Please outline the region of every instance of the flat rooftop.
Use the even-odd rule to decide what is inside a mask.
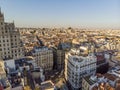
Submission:
[[[53,90],[54,88],[54,83],[53,85],[52,81],[49,80],[49,81],[42,82],[40,87],[41,89],[42,90]]]
[[[96,84],[96,82],[89,78],[92,76],[86,76],[84,79],[91,85],[93,85],[95,82]]]

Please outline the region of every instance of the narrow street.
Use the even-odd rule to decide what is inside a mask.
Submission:
[[[27,80],[29,86],[30,86],[32,90],[34,90],[35,87],[33,78],[32,77],[30,70],[28,73],[27,71],[27,78],[28,82]]]

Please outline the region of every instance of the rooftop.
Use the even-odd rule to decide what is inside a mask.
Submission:
[[[95,75],[91,76],[86,76],[84,79],[91,85],[92,85],[99,81],[99,78],[102,78],[104,76],[102,74],[98,73],[94,76]]]
[[[54,88],[54,83],[53,85],[52,81],[49,80],[49,81],[42,82],[40,87],[41,89],[42,90],[48,90],[52,89],[53,90]]]
[[[97,86],[95,86],[90,90],[117,90],[115,89],[107,83],[101,83]]]
[[[68,52],[68,57],[70,57],[72,61],[77,62],[82,62],[84,60],[88,60],[89,59],[97,61],[96,60],[96,56],[95,58],[94,54],[91,53],[87,55],[76,55],[69,53]]]
[[[112,81],[115,81],[118,77],[112,74],[107,73],[103,75],[105,76],[104,77]]]
[[[104,55],[96,55],[97,59],[97,61],[105,60]]]
[[[90,76],[86,76],[84,79],[91,85],[92,85],[96,82],[94,81],[91,79],[90,80]]]
[[[95,86],[91,89],[94,90],[98,90],[99,89],[104,90],[108,88],[110,88],[110,90],[119,90],[120,88],[120,83],[119,74],[120,70],[119,72],[120,67],[117,67],[116,65],[116,67],[109,71],[108,73],[102,74],[97,73],[95,76],[87,76],[83,79],[87,81],[87,84],[88,82],[90,86]],[[110,81],[117,83],[114,85],[112,85]],[[116,73],[114,72],[118,72],[118,76]]]
[[[72,48],[70,51],[71,56],[72,55],[83,56],[88,56],[88,52],[87,48],[83,47],[78,47],[80,48]]]
[[[45,46],[42,46],[38,47],[34,47],[33,52],[33,53],[38,52],[49,50],[49,48]]]

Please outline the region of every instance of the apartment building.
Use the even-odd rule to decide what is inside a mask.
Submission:
[[[97,73],[96,75],[88,76],[87,76],[82,79],[82,90],[120,90],[120,77],[119,73],[120,71],[120,67],[119,66],[115,66],[117,67],[111,69],[111,70],[104,74]]]
[[[43,68],[43,70],[47,71],[48,70],[52,70],[53,68],[53,51],[47,47],[46,46],[42,46],[40,47],[34,47],[34,49],[32,51],[32,55],[35,59],[35,61],[38,67],[39,66]]]
[[[72,89],[73,90],[79,90],[82,86],[82,77],[89,75],[95,74],[96,72],[96,57],[92,54],[86,54],[86,48],[84,47],[85,48],[80,47],[80,48],[71,49],[71,51],[66,54],[65,63],[65,77],[66,81],[69,81],[67,82],[71,85]],[[80,49],[84,49],[84,51],[82,50]]]

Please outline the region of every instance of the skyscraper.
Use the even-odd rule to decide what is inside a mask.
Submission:
[[[15,28],[14,22],[10,23],[6,23],[4,20],[4,15],[5,14],[1,13],[1,9],[0,12],[0,58],[4,60],[14,59],[19,58],[24,56],[23,50],[23,46],[20,39],[20,35],[19,30],[18,32]]]

